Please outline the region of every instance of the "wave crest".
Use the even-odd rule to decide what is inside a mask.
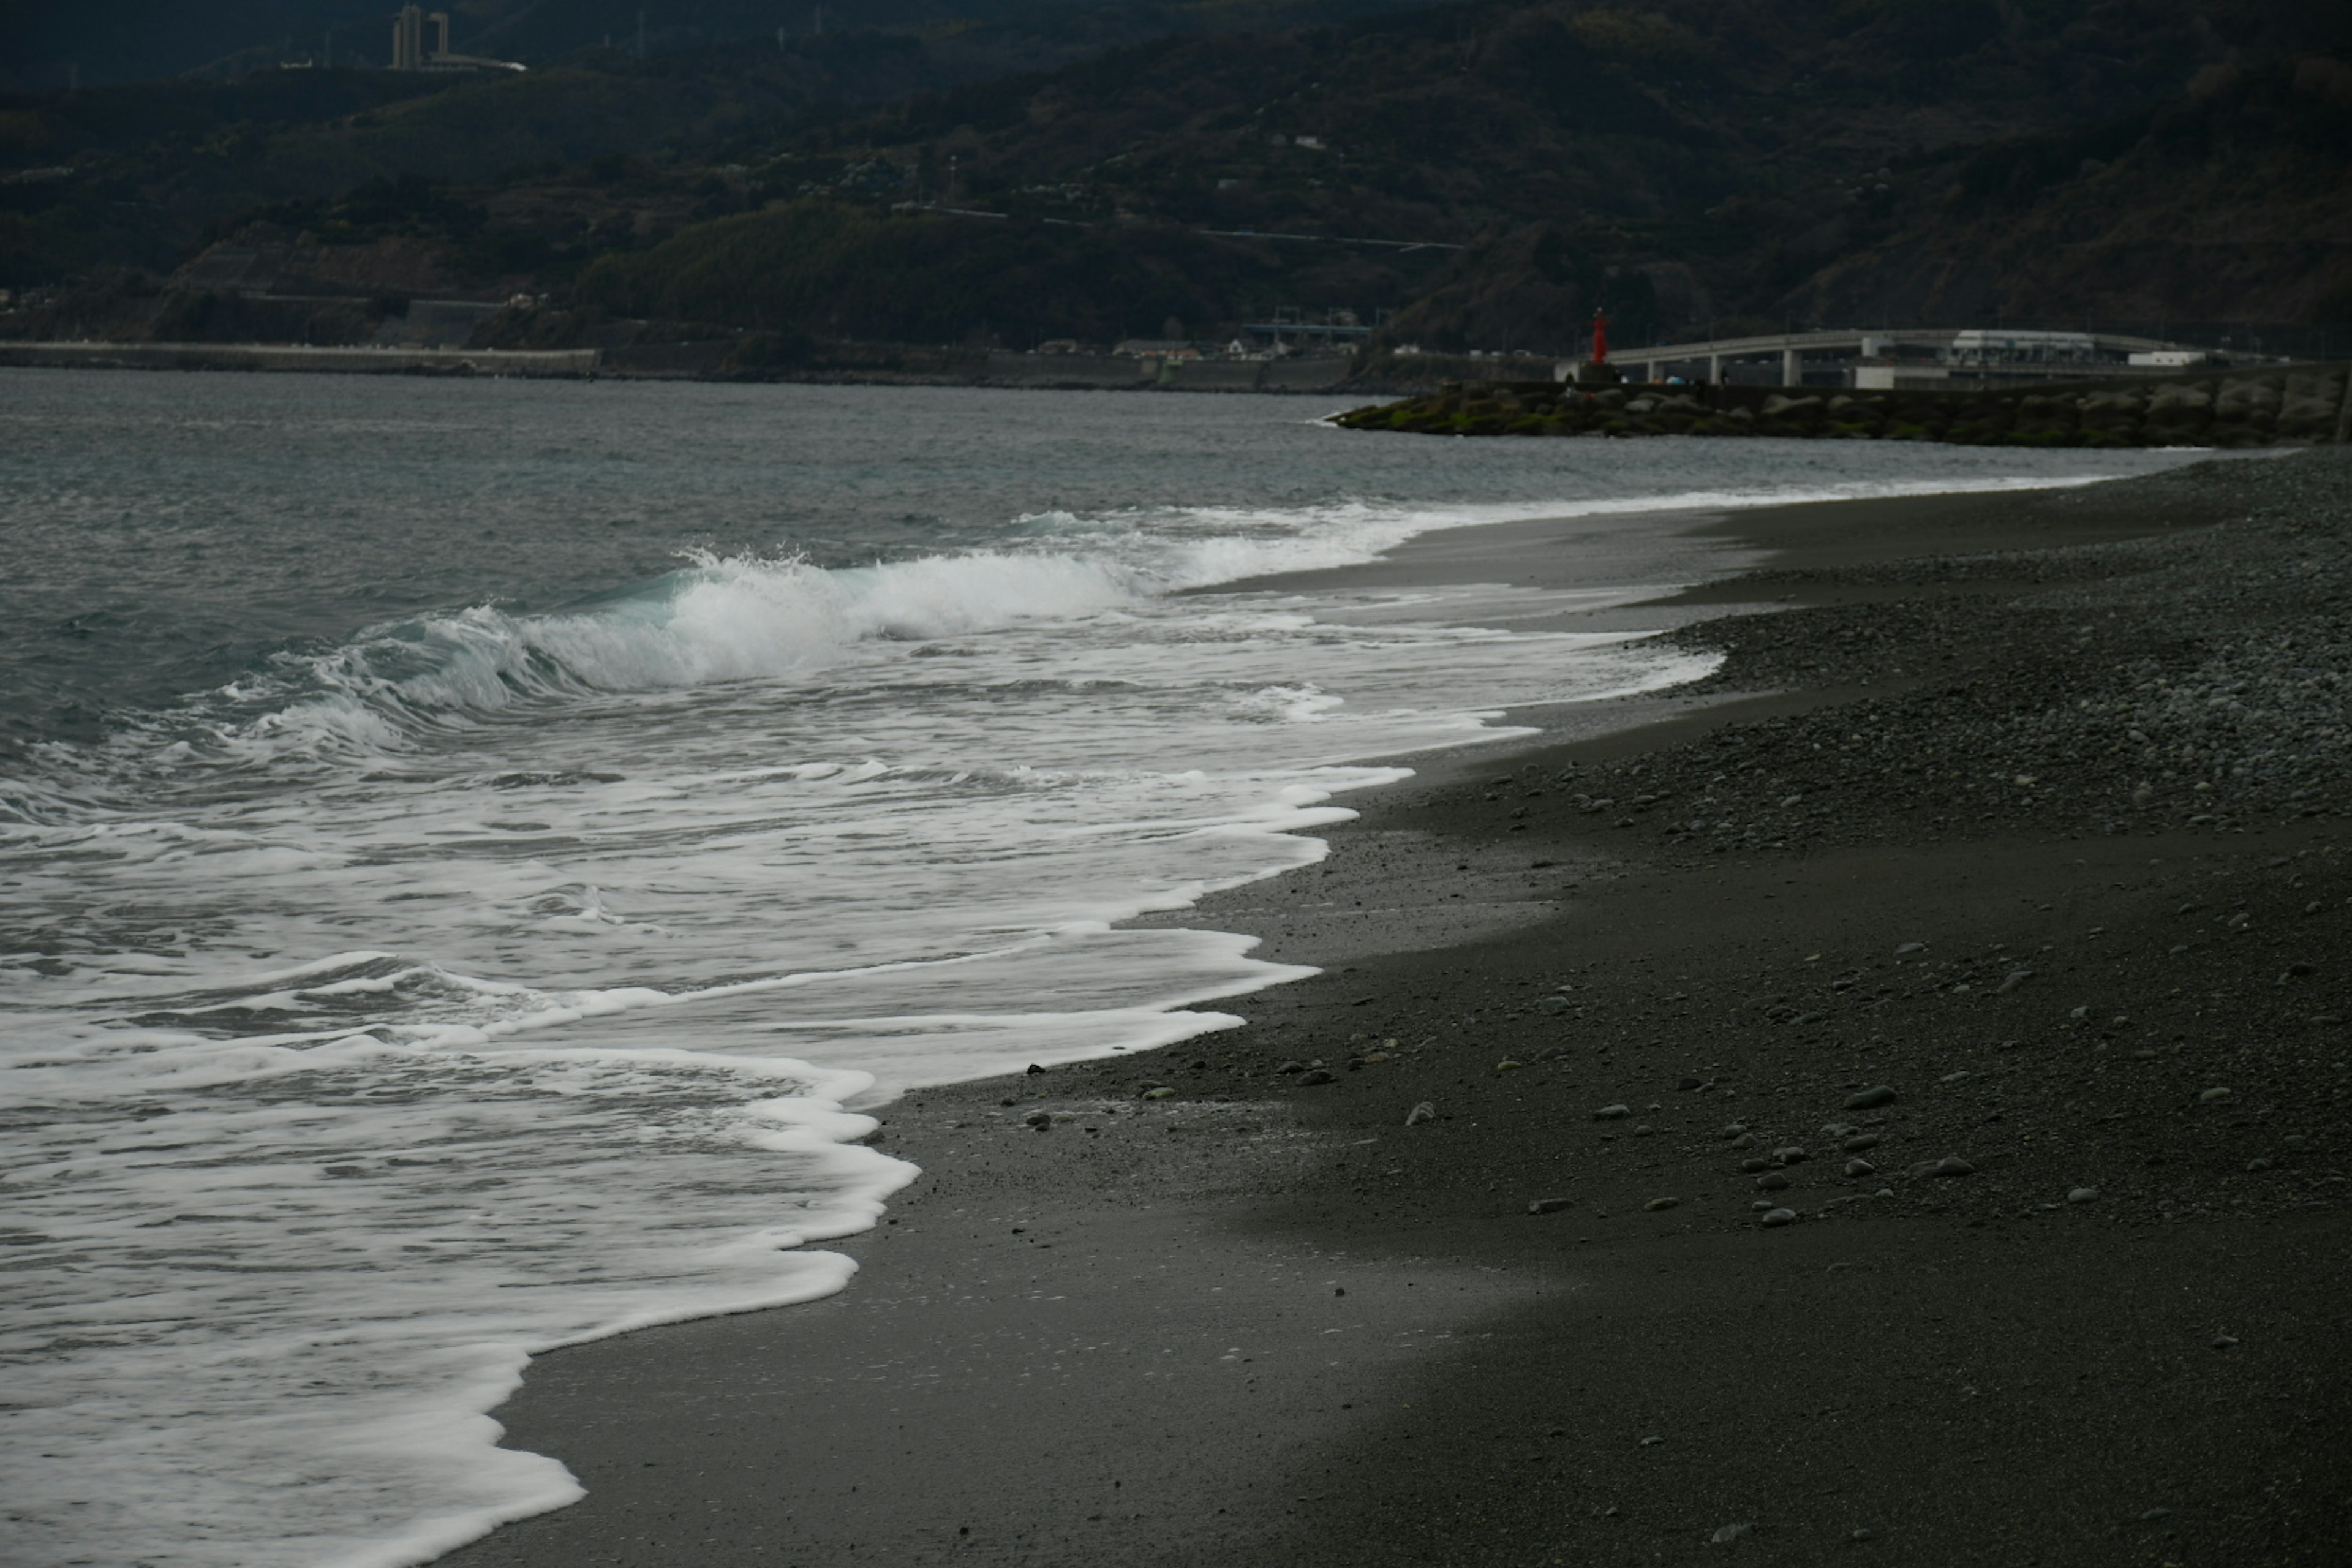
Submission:
[[[981,552],[828,571],[799,558],[692,552],[685,566],[592,605],[547,613],[519,613],[487,605],[375,626],[325,652],[279,655],[267,668],[143,727],[144,752],[167,763],[215,753],[341,756],[397,750],[417,734],[462,727],[519,706],[614,693],[692,688],[810,673],[838,662],[864,642],[925,640],[985,632],[1028,621],[1083,617],[1129,604],[1165,586],[1152,573],[1095,557]]]

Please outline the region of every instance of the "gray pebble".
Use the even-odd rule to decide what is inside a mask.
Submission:
[[[1866,1089],[1848,1097],[1841,1108],[1850,1110],[1870,1110],[1892,1103],[1898,1098],[1897,1091],[1889,1086],[1882,1084]]]
[[[1572,1205],[1574,1200],[1564,1197],[1533,1199],[1526,1211],[1532,1215],[1541,1215],[1558,1212]]]
[[[1877,1134],[1864,1133],[1846,1138],[1840,1146],[1847,1153],[1859,1153],[1876,1147],[1882,1142]]]
[[[1334,1075],[1326,1069],[1313,1069],[1299,1077],[1298,1082],[1305,1086],[1313,1086],[1328,1084],[1335,1081]]]
[[[1773,1152],[1772,1158],[1777,1163],[1789,1164],[1804,1163],[1810,1158],[1807,1151],[1801,1146],[1790,1145],[1777,1149]]]
[[[1910,1167],[1908,1174],[1914,1179],[1945,1178],[1964,1176],[1975,1173],[1976,1168],[1969,1163],[1957,1155],[1949,1155],[1941,1159],[1919,1163]]]
[[[1875,1173],[1875,1167],[1867,1161],[1860,1159],[1853,1159],[1846,1162],[1843,1167],[1843,1174],[1851,1179]]]
[[[1794,1210],[1784,1207],[1774,1207],[1759,1215],[1759,1224],[1764,1227],[1776,1228],[1795,1223],[1798,1217]]]
[[[1753,1525],[1747,1522],[1735,1522],[1726,1524],[1717,1529],[1711,1536],[1711,1542],[1719,1544],[1734,1542],[1753,1533]]]
[[[1719,1130],[1717,1136],[1719,1140],[1728,1140],[1737,1138],[1746,1133],[1748,1130],[1744,1123],[1733,1122]]]
[[[2232,1090],[2225,1087],[2215,1087],[2203,1089],[2198,1097],[2200,1103],[2218,1103],[2232,1098]]]
[[[2257,1173],[2267,1172],[2273,1168],[2273,1162],[2266,1157],[2258,1156],[2249,1161],[2246,1168],[2249,1173]]]
[[[1437,1114],[1432,1102],[1424,1101],[1416,1104],[1409,1110],[1403,1124],[1408,1127],[1434,1121]]]
[[[1660,1197],[1650,1200],[1643,1205],[1646,1212],[1660,1212],[1672,1209],[1679,1205],[1680,1199],[1673,1197]]]
[[[1618,1103],[1603,1107],[1594,1112],[1592,1117],[1596,1120],[1617,1120],[1630,1117],[1633,1113],[1627,1104]]]
[[[1744,1131],[1730,1141],[1730,1147],[1736,1150],[1756,1147],[1759,1142],[1752,1133]]]
[[[1772,1169],[1771,1161],[1761,1157],[1754,1157],[1741,1162],[1739,1168],[1743,1173],[1753,1174]]]
[[[1783,1191],[1790,1185],[1790,1179],[1783,1172],[1770,1171],[1757,1177],[1754,1185],[1759,1191]]]
[[[2067,1195],[2067,1203],[2076,1205],[2089,1203],[2096,1200],[2100,1195],[2097,1188],[2091,1186],[2079,1186],[2071,1190]]]
[[[1570,1005],[1565,997],[1555,995],[1549,995],[1540,999],[1538,1005],[1539,1009],[1546,1014],[1557,1015],[1566,1012]]]
[[[1926,951],[1927,943],[1914,941],[1900,944],[1895,951],[1895,956],[1906,956]]]

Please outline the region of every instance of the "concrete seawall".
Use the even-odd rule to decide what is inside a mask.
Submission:
[[[552,351],[496,351],[201,343],[0,342],[0,365],[19,367],[230,371],[578,378],[595,374],[600,355],[595,349]]]
[[[0,366],[30,367],[561,377],[610,376],[625,379],[749,380],[975,385],[1028,388],[1250,393],[1318,393],[1337,390],[1348,381],[1351,363],[1343,357],[1258,361],[1176,360],[1152,356],[1038,355],[993,350],[962,363],[919,366],[911,371],[854,366],[808,367],[747,373],[726,368],[727,342],[635,345],[608,353],[595,349],[526,351],[184,342],[0,342]]]

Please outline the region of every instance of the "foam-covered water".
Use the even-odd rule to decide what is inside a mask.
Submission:
[[[1656,689],[1706,667],[1631,637],[1514,631],[1467,593],[1217,593],[1248,575],[1359,561],[1433,526],[1587,515],[1595,576],[1578,595],[1521,595],[1518,610],[1629,596],[1698,568],[1637,517],[1654,507],[2072,480],[2117,458],[1854,445],[1384,442],[1317,427],[1292,400],[0,374],[0,510],[12,567],[0,589],[0,1063],[5,1072],[7,1404],[0,1412],[0,1555],[14,1564],[410,1563],[578,1491],[554,1460],[497,1449],[489,1411],[535,1350],[651,1322],[803,1300],[841,1288],[853,1265],[810,1245],[869,1226],[912,1168],[859,1143],[871,1108],[905,1087],[1171,1042],[1232,1021],[1211,1005],[1295,973],[1251,957],[1247,937],[1116,924],[1314,859],[1340,794],[1399,775],[1383,759],[1477,737],[1496,708]]]

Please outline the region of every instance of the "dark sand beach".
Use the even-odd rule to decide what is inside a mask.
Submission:
[[[2352,453],[2323,449],[2071,490],[1827,504],[1683,519],[1753,569],[1622,615],[1727,656],[1716,676],[1673,697],[1532,714],[1539,739],[1423,760],[1407,783],[1362,797],[1320,866],[1221,894],[1173,922],[1262,935],[1265,957],[1323,965],[1322,975],[1230,1003],[1247,1024],[1160,1052],[917,1094],[884,1110],[884,1145],[925,1167],[879,1230],[841,1245],[864,1268],[845,1293],[812,1306],[664,1328],[542,1357],[500,1418],[513,1444],[560,1457],[591,1496],[451,1555],[463,1568],[972,1563],[1059,1564],[2330,1564],[2352,1561],[2347,1116],[2352,1109]],[[1422,540],[1366,574],[1459,571],[1503,583],[1547,573],[1543,527]]]

